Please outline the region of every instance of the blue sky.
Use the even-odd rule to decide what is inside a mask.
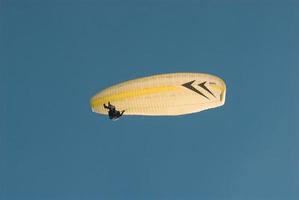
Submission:
[[[1,40],[0,83],[1,96],[0,117],[0,198],[6,200],[33,199],[106,199],[110,200],[127,199],[163,199],[252,200],[299,199],[299,122],[299,83],[298,79],[299,69],[299,1],[215,1],[115,1],[65,1],[2,1],[0,5]],[[99,91],[118,82],[144,76],[170,72],[201,72],[214,74],[224,79],[227,85],[226,104],[222,107],[190,115],[174,117],[124,117],[116,122],[91,112],[89,105],[89,98]]]

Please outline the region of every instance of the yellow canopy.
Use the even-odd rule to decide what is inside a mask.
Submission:
[[[93,112],[107,115],[107,110],[104,109],[103,104],[107,104],[109,102],[116,107],[117,110],[125,110],[124,115],[179,115],[197,112],[216,107],[221,106],[225,103],[226,86],[223,80],[213,75],[198,73],[173,73],[169,74],[164,74],[135,79],[118,84],[103,90],[91,98],[91,107]]]

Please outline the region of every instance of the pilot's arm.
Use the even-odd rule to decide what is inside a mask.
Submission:
[[[111,104],[110,103],[109,101],[108,104],[109,109],[110,109],[114,110],[115,108],[115,106]]]
[[[105,109],[109,109],[109,106],[106,106],[104,103],[103,105]]]

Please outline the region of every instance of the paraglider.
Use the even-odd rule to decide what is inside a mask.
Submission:
[[[92,111],[97,113],[106,115],[108,114],[110,119],[115,120],[122,116],[129,115],[167,116],[171,116],[187,114],[203,111],[204,110],[221,106],[225,103],[226,86],[223,80],[216,76],[208,74],[196,73],[172,73],[168,74],[163,74],[145,77],[132,80],[117,84],[103,90],[91,98],[90,102]]]
[[[108,102],[108,106],[104,104],[103,103],[104,108],[109,110],[108,113],[110,119],[115,120],[116,120],[122,116],[125,111],[124,109],[122,112],[121,112],[117,110],[116,110],[115,106],[114,106]]]

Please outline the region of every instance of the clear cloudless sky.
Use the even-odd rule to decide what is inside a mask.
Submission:
[[[199,200],[299,200],[299,2],[295,0],[226,0],[222,1],[210,0],[174,0],[132,1],[84,0],[41,1],[1,0],[0,5],[0,195],[0,200],[127,200]],[[222,107],[194,114],[175,117],[153,117],[131,116],[112,122],[106,117],[91,112],[89,101],[92,96],[106,87],[129,79],[168,72],[200,72],[214,74],[224,79],[227,85],[226,104]]]

